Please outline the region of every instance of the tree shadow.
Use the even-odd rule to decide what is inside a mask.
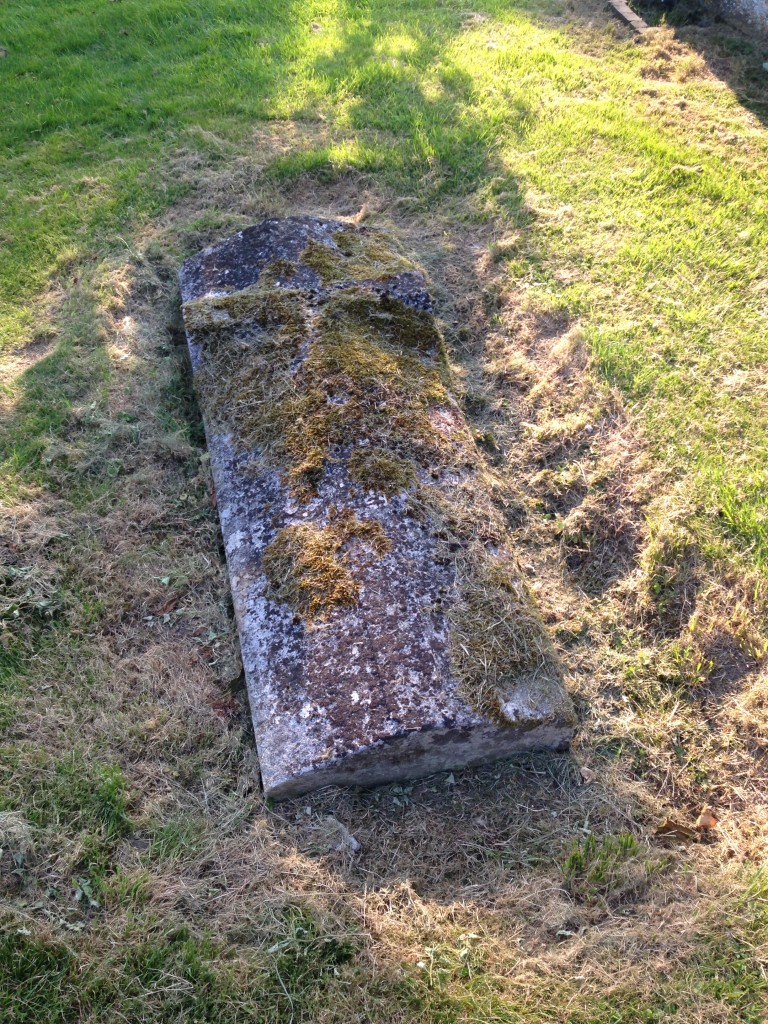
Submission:
[[[728,85],[738,102],[764,124],[768,123],[768,78],[764,65],[768,56],[768,39],[737,20],[721,17],[711,5],[695,0],[679,0],[675,3],[665,3],[658,0],[640,0],[635,6],[651,27],[669,29],[672,43],[680,43],[699,53],[711,74]],[[673,77],[676,54],[669,51],[662,39],[658,45],[655,65],[661,80]]]
[[[492,183],[504,174],[510,215],[522,208],[523,198],[513,179],[506,175],[500,155],[502,125],[505,135],[523,139],[534,118],[533,108],[518,95],[509,95],[499,109],[485,103],[482,87],[450,48],[461,32],[461,19],[454,11],[421,18],[418,10],[405,19],[401,10],[394,10],[390,18],[382,17],[374,28],[345,27],[340,45],[329,54],[319,56],[314,63],[315,74],[345,90],[354,82],[354,95],[341,96],[330,83],[328,96],[341,104],[346,122],[354,132],[381,138],[378,160],[391,187],[407,195],[417,187],[416,204],[423,208],[445,196],[466,197],[484,183]]]

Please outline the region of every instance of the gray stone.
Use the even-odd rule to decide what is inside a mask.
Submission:
[[[264,789],[272,797],[287,797],[332,784],[371,785],[489,761],[525,750],[566,747],[573,732],[573,714],[558,663],[515,562],[486,471],[456,400],[424,277],[383,232],[313,218],[267,220],[191,257],[179,272],[189,348],[205,424]]]
[[[610,5],[617,14],[639,34],[643,34],[647,31],[648,27],[647,23],[629,7],[625,0],[609,0]]]
[[[718,7],[722,14],[742,27],[764,36],[768,34],[768,0],[720,0]]]

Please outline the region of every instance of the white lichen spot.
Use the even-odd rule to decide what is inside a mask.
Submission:
[[[230,554],[237,551],[242,544],[247,540],[247,534],[241,530],[235,530],[226,539],[225,545],[227,553]]]

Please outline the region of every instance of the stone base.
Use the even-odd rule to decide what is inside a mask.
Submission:
[[[300,775],[295,773],[296,765],[286,765],[287,775],[281,777],[272,772],[268,776],[262,774],[265,793],[274,798],[286,798],[300,795],[331,785],[368,787],[393,782],[421,778],[438,772],[486,764],[522,753],[544,749],[562,750],[567,748],[573,731],[569,726],[536,726],[525,731],[479,721],[465,725],[412,731],[349,754],[328,765],[307,767]]]

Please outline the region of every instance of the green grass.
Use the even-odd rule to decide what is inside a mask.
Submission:
[[[669,813],[690,820],[705,798],[734,808],[727,825],[748,862],[760,847],[759,698],[735,719],[728,701],[760,671],[764,627],[748,621],[768,566],[768,159],[768,45],[719,26],[634,40],[598,9],[555,0],[486,0],[475,11],[458,0],[59,0],[5,0],[0,21],[0,146],[0,351],[7,362],[41,351],[20,374],[0,375],[0,885],[0,1022],[339,1022],[655,1024],[765,1019],[766,878],[731,858],[727,839],[671,849],[652,830]],[[568,435],[553,456],[525,467],[529,551],[547,580],[587,727],[580,749],[601,774],[591,787],[549,760],[354,796],[318,796],[270,811],[256,790],[252,755],[197,410],[175,341],[175,271],[184,256],[283,202],[321,209],[345,194],[352,214],[370,192],[399,224],[438,225],[445,251],[482,236],[493,273],[459,278],[484,307],[483,337],[503,329],[510,307],[544,325],[577,326],[598,381],[617,392],[625,417],[664,474],[638,559],[640,611],[598,579],[561,591],[567,530],[549,534],[559,514],[533,511],[534,482],[545,462],[565,493],[590,475],[588,497],[612,496],[610,474],[591,474],[590,448],[568,457]],[[522,450],[531,417],[543,447],[575,409],[559,402],[560,377],[518,410],[508,395],[471,394],[495,465],[504,468],[509,435]],[[352,864],[321,842],[328,814],[346,822],[365,850]],[[462,373],[479,374],[470,313],[447,332]],[[607,404],[590,383],[578,412],[612,430]],[[732,673],[705,699],[719,657]],[[728,567],[722,596],[713,583],[715,564]],[[698,592],[698,629],[685,627]],[[573,546],[592,543],[579,521]]]
[[[14,809],[25,810],[30,821],[39,827],[55,827],[65,822],[69,827],[84,828],[101,832],[108,838],[117,838],[130,828],[126,813],[125,783],[120,768],[89,764],[75,750],[71,755],[57,763],[41,765],[38,776],[31,784],[28,791],[17,795],[15,799],[4,800],[3,810]]]
[[[331,1015],[334,1000],[340,998],[350,1013],[348,987],[365,985],[371,1001],[389,1006],[389,1016],[375,1019],[417,1020],[426,1024],[450,1024],[477,1019],[492,1024],[545,1024],[572,993],[564,980],[554,980],[535,1006],[503,997],[501,980],[493,976],[466,938],[453,945],[428,946],[420,963],[387,975],[371,976],[357,954],[358,935],[326,935],[311,914],[296,905],[271,926],[279,937],[265,957],[246,947],[223,946],[204,936],[194,940],[185,926],[168,927],[140,916],[93,959],[80,958],[70,943],[47,936],[30,936],[27,929],[16,928],[0,939],[0,1019],[26,1024],[65,1024],[77,1020],[107,1020],[115,1013],[151,1024],[178,1022],[193,1024],[313,1020],[319,1010],[336,1022],[358,1018]],[[729,1016],[720,1019],[760,1024],[763,987],[753,973],[749,946],[728,934],[716,939],[706,935],[700,955],[663,971],[661,983],[651,1001],[628,989],[614,990],[611,997],[591,999],[587,1005],[570,999],[569,1024],[660,1024],[677,1019],[700,998],[714,998]],[[353,1012],[364,1012],[365,999],[355,1002]]]
[[[4,209],[0,288],[5,345],[36,333],[36,293],[97,255],[127,247],[138,228],[181,195],[187,186],[172,170],[173,154],[183,147],[205,147],[205,131],[250,149],[257,121],[284,120],[330,127],[321,145],[300,144],[273,167],[282,179],[313,169],[325,175],[356,167],[424,208],[447,197],[464,198],[470,212],[522,230],[518,251],[509,256],[510,277],[525,283],[531,298],[552,303],[584,323],[601,373],[621,389],[642,420],[657,454],[686,476],[698,503],[761,566],[768,560],[767,398],[759,383],[768,355],[764,317],[768,243],[766,140],[757,118],[745,118],[737,96],[717,79],[697,78],[691,57],[684,57],[680,81],[655,83],[664,103],[648,103],[647,53],[639,45],[554,27],[567,8],[557,0],[483,4],[490,20],[462,30],[463,6],[422,0],[406,3],[319,2],[311,4],[143,1],[57,4],[55,41],[49,45],[47,3],[12,3],[4,7],[3,42],[10,52],[0,65],[5,108],[0,196]],[[57,408],[77,388],[78,369],[71,366],[48,421],[28,424],[39,436],[56,427]],[[760,45],[745,43],[747,71],[759,68]],[[62,381],[61,369],[52,364],[44,372]],[[745,144],[720,141],[736,131]],[[15,459],[29,460],[31,439]]]

